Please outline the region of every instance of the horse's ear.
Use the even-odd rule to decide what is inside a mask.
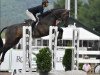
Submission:
[[[68,15],[69,17],[70,11],[71,10],[66,10],[67,17]]]
[[[70,10],[67,10],[67,14],[71,13],[70,12]]]

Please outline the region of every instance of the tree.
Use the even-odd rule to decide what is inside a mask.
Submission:
[[[65,8],[65,0],[56,0],[58,1],[54,2],[54,8]]]
[[[54,8],[65,8],[65,0],[57,0],[57,2],[54,2]],[[70,13],[71,17],[74,17],[74,5],[75,7],[74,2],[76,1],[72,0],[70,1],[71,3],[71,8]],[[82,1],[80,0],[78,0],[78,5],[79,7],[82,3]]]
[[[100,25],[98,26],[96,26],[95,29],[97,31],[100,33]]]
[[[65,53],[63,57],[62,63],[65,68],[65,71],[71,70],[72,60],[72,49],[65,49]]]
[[[36,58],[37,69],[40,71],[38,72],[43,72],[41,73],[46,72],[48,73],[51,69],[52,67],[52,55],[49,48],[45,47],[47,48],[44,48],[40,49],[38,54],[36,56],[37,60]]]
[[[100,0],[89,0],[89,4],[85,4],[80,6],[79,9],[79,10],[78,14],[79,12],[78,17],[79,21],[80,21],[85,24],[89,26],[88,27],[92,28],[96,28],[100,26],[100,10],[99,6],[100,4]],[[100,30],[99,29],[99,31],[100,31]]]
[[[81,1],[83,0],[78,0],[78,21],[79,21],[88,27],[96,30],[96,31],[100,32],[100,28],[97,27],[100,27],[100,10],[99,6],[100,4],[100,0],[87,0],[89,1],[85,3],[83,2]],[[56,0],[58,1],[54,3],[54,8],[65,8],[65,0]],[[70,13],[71,17],[74,17],[74,0],[71,0],[71,9]]]

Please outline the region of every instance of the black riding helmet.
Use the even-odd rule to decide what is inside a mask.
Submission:
[[[42,0],[42,5],[45,5],[45,7],[48,2],[49,4],[48,0]]]

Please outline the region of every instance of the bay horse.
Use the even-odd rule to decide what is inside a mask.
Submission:
[[[39,21],[34,29],[33,31],[32,29],[32,38],[37,38],[41,37],[46,36],[49,34],[49,26],[55,26],[55,24],[56,20],[61,19],[59,20],[63,21],[66,26],[67,24],[67,23],[69,16],[69,11],[68,11],[65,9],[52,9],[50,10],[49,10],[45,12],[41,15],[37,16],[39,17]],[[0,34],[0,38],[1,38],[1,34],[3,31],[4,29],[5,31],[5,44],[3,44],[3,47],[1,43],[0,54],[1,58],[0,63],[0,64],[4,61],[4,57],[5,55],[8,50],[16,45],[22,37],[22,30],[23,26],[30,26],[32,24],[32,20],[28,20],[24,23],[25,22],[21,23],[12,25],[5,28],[1,30]],[[62,36],[63,30],[60,28],[58,28],[59,34],[59,36]]]

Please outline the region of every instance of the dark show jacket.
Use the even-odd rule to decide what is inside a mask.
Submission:
[[[43,11],[44,9],[42,5],[38,5],[40,6],[33,7],[28,9],[29,13],[30,11],[35,17],[37,13],[43,14]]]

